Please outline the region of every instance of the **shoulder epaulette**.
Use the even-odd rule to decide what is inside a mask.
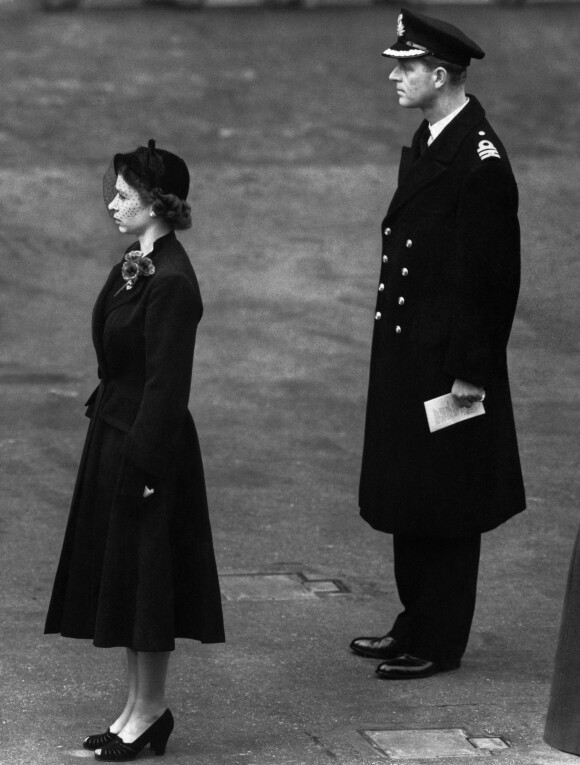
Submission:
[[[479,141],[477,149],[478,154],[480,159],[483,160],[493,157],[496,158],[500,158],[500,154],[492,142],[486,139],[484,139]],[[479,135],[485,135],[482,130]]]

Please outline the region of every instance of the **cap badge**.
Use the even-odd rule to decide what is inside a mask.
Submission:
[[[405,27],[403,23],[403,15],[402,13],[398,15],[397,24],[397,36],[400,37],[404,37],[405,33]]]

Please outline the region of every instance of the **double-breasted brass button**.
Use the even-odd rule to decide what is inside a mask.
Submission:
[[[375,313],[375,320],[380,320],[382,316],[381,312],[376,311],[378,312]]]
[[[380,292],[384,291],[384,287],[385,288],[383,283],[380,283],[378,289],[379,293]]]
[[[390,236],[392,232],[391,229],[392,228],[386,227],[384,230],[384,235],[386,236]]]
[[[388,257],[385,253],[382,257],[382,261],[383,263],[387,263],[388,261]]]
[[[396,334],[400,334],[402,333],[402,329],[401,326],[397,325],[395,328],[395,330]]]
[[[405,300],[404,297],[400,296],[398,299],[398,303],[401,307],[402,306],[405,304]]]
[[[402,276],[407,276],[409,272],[407,268],[402,268],[401,272]]]

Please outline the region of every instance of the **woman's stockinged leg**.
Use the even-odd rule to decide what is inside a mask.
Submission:
[[[135,741],[162,716],[166,709],[165,690],[167,672],[170,652],[139,652],[128,649],[129,675],[131,679],[136,678],[134,685],[130,684],[129,696],[125,710],[114,726],[125,716],[131,700],[133,701],[129,714],[123,726],[117,733],[124,744],[131,744]],[[95,753],[98,759],[102,759],[103,749],[97,749]],[[171,726],[167,734],[171,732],[173,724],[171,717]],[[109,759],[105,753],[104,759]]]
[[[88,736],[83,743],[83,748],[100,751],[100,748],[111,741],[110,733],[118,735],[125,726],[130,718],[137,697],[138,677],[138,671],[137,652],[131,649],[127,648],[127,668],[128,690],[126,703],[124,709],[114,723],[111,724],[105,733]]]
[[[110,732],[118,734],[124,728],[130,717],[137,697],[138,671],[137,652],[127,647],[127,664],[128,686],[128,692],[126,704],[122,712],[115,722],[110,727]]]
[[[129,716],[119,734],[125,743],[131,743],[137,738],[161,716],[167,707],[166,703],[165,692],[166,681],[170,652],[134,652],[136,659],[136,675],[137,679],[135,699]]]

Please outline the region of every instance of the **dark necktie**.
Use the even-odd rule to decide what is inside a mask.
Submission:
[[[428,147],[428,141],[430,137],[430,132],[429,127],[426,127],[424,131],[421,134],[419,138],[419,152],[421,157],[424,154]]]

